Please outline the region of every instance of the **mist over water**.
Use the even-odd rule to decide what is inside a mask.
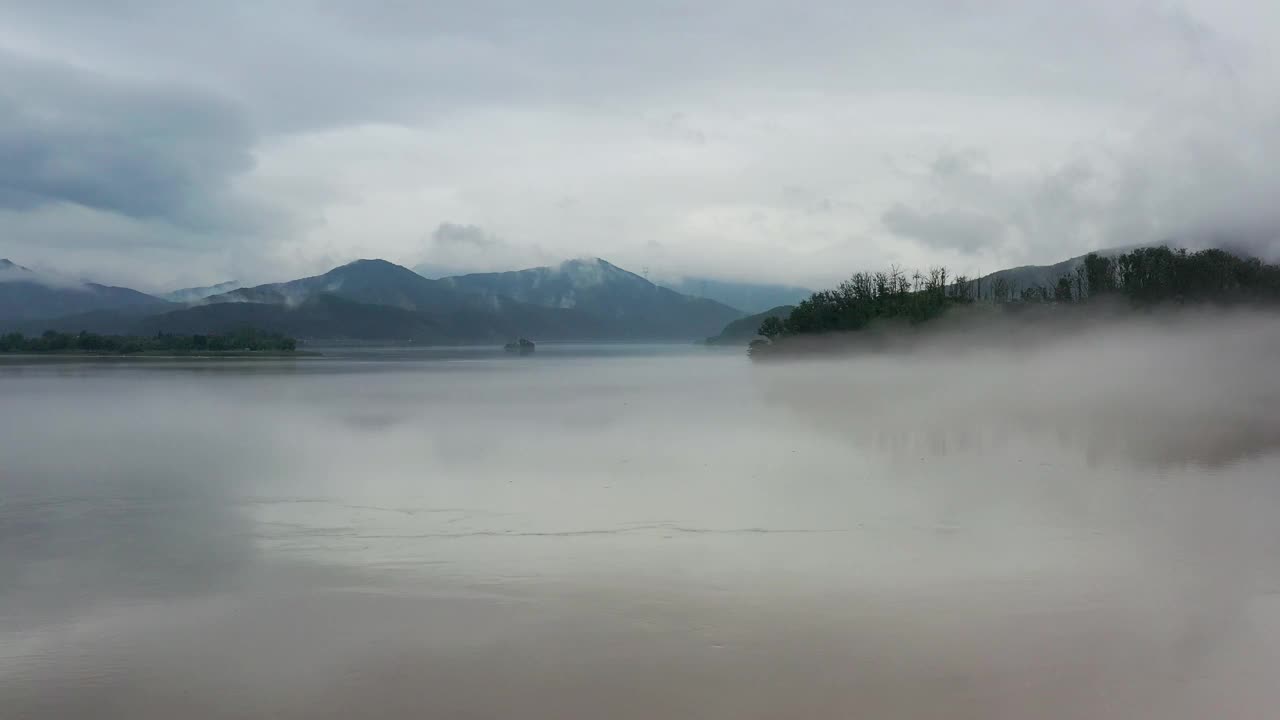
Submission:
[[[483,350],[334,351],[319,359],[251,361],[0,361],[0,717],[30,718],[580,717],[1263,718],[1280,704],[1273,671],[1280,659],[1280,376],[1280,322],[1237,314],[1108,326],[1035,343],[968,344],[952,339],[903,353],[753,366],[741,352],[654,346],[547,347],[524,359]]]

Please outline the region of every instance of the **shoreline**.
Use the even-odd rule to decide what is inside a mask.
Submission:
[[[188,352],[146,351],[131,353],[76,351],[48,351],[46,352],[10,352],[0,353],[0,360],[11,359],[136,359],[140,358],[155,359],[259,359],[266,358],[279,359],[324,357],[322,353],[314,351],[220,351]]]

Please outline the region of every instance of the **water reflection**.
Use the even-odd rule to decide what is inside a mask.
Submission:
[[[0,705],[15,717],[702,717],[1177,718],[1254,717],[1280,700],[1265,674],[1280,656],[1275,478],[1279,469],[1267,414],[1274,381],[1246,362],[1218,366],[1184,389],[1179,367],[1140,352],[1110,359],[1111,383],[1076,362],[1006,361],[752,367],[739,355],[666,347],[544,354],[538,358],[368,350],[298,362],[89,363],[0,366],[0,493],[0,635]],[[1058,392],[1033,385],[1035,378],[1056,377]],[[1166,381],[1124,385],[1143,373]]]

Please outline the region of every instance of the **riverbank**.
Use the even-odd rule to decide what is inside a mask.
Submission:
[[[248,351],[194,351],[188,352],[166,351],[145,351],[124,353],[118,352],[101,352],[77,350],[66,351],[16,352],[0,352],[0,360],[77,359],[136,359],[140,358],[155,359],[279,359],[323,357],[323,353],[312,351],[286,351],[280,350]]]

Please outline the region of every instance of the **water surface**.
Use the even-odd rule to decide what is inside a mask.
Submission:
[[[1151,338],[1090,360],[1049,348],[1042,355],[897,358],[755,367],[738,352],[674,346],[541,346],[534,357],[514,357],[487,349],[335,349],[316,359],[3,362],[0,376],[0,716],[22,718],[612,717],[1256,718],[1280,704],[1272,674],[1280,658],[1277,503],[1276,379],[1238,356],[1179,358]]]

